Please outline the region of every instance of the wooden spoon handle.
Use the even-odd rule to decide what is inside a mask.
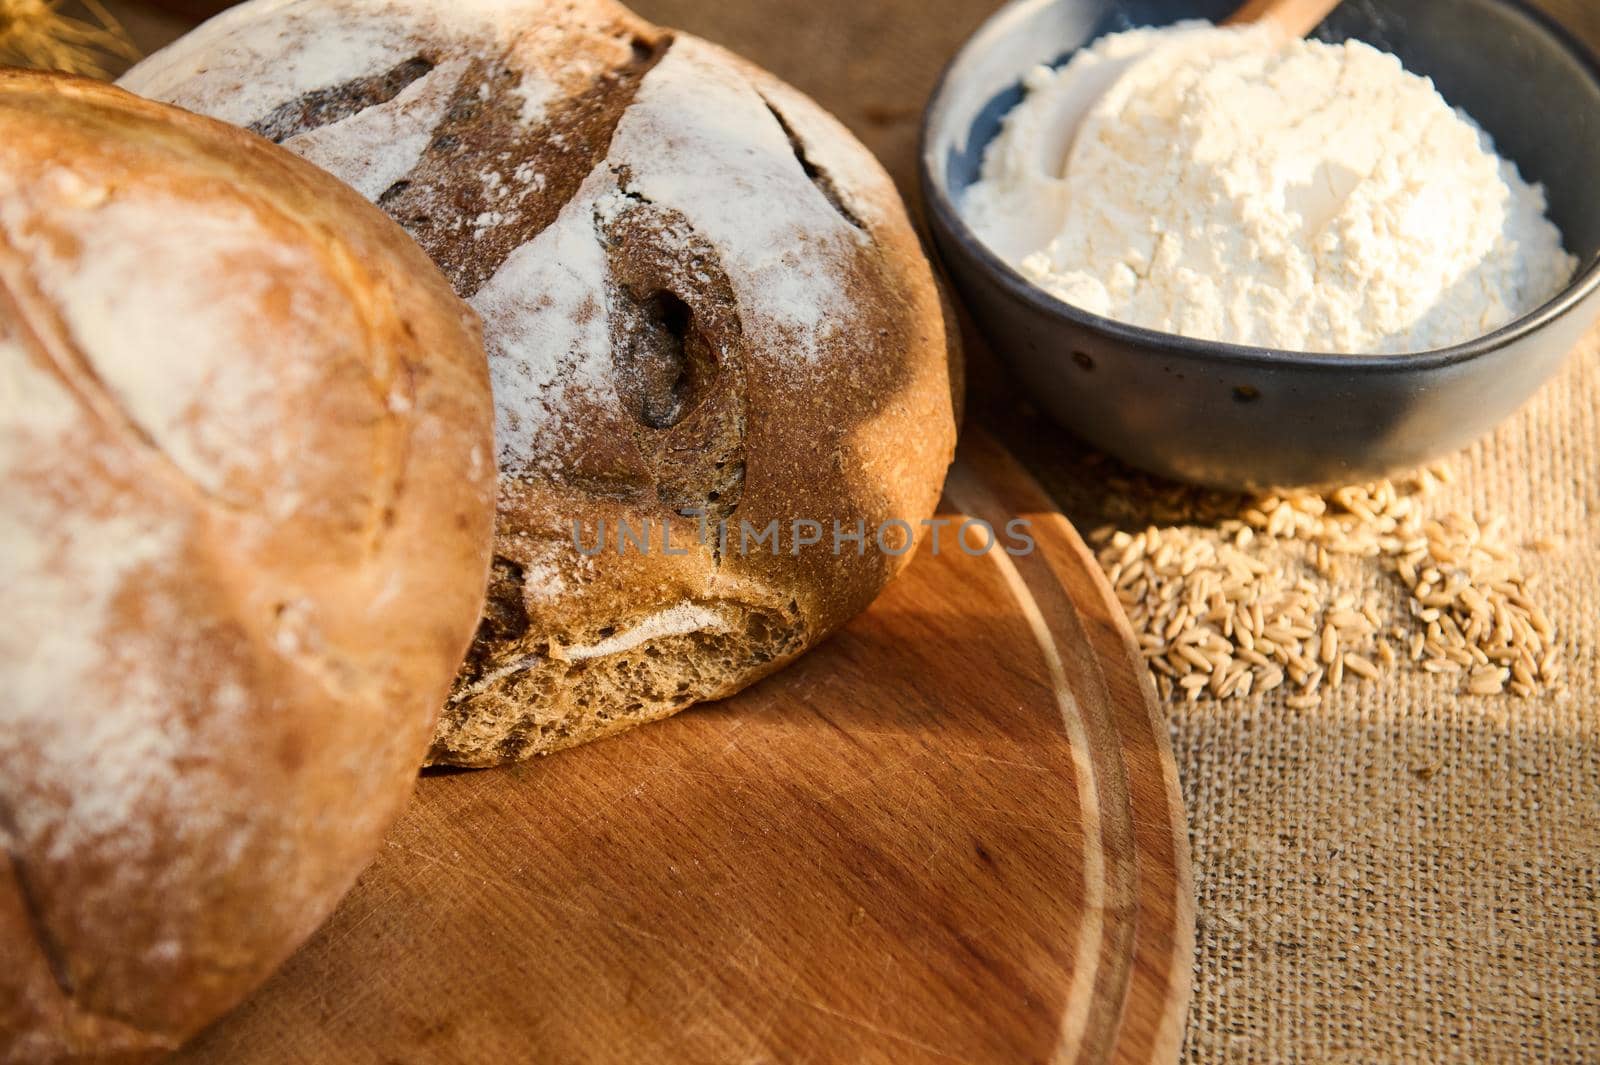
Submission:
[[[1253,23],[1269,23],[1288,36],[1297,38],[1306,36],[1320,24],[1339,4],[1341,0],[1246,0],[1223,24],[1238,25]]]

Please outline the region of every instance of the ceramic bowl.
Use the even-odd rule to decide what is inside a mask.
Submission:
[[[1189,339],[1108,320],[1061,302],[1032,285],[975,237],[958,212],[962,196],[978,176],[984,150],[1021,96],[1020,77],[1036,64],[1060,64],[1076,49],[1109,32],[1194,18],[1221,19],[1238,0],[1012,0],[984,24],[948,66],[925,113],[920,164],[927,220],[945,264],[980,329],[1039,405],[1069,430],[1131,464],[1176,478],[1226,488],[1345,483],[1377,478],[1461,449],[1513,413],[1557,370],[1600,314],[1600,67],[1592,55],[1561,27],[1518,0],[1347,0],[1315,35],[1330,41],[1356,38],[1398,55],[1410,71],[1432,78],[1445,99],[1474,117],[1529,180],[1546,186],[1550,215],[1581,265],[1573,282],[1551,302],[1493,334],[1447,349],[1396,356],[1345,356],[1298,353]]]

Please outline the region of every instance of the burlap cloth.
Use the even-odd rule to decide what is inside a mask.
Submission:
[[[1559,628],[1568,674],[1565,687],[1535,701],[1461,697],[1450,680],[1402,670],[1379,685],[1344,685],[1313,711],[1287,710],[1279,698],[1169,706],[1173,741],[1190,820],[1199,914],[1194,992],[1185,1055],[1192,1062],[1600,1062],[1600,591],[1600,338],[1599,334],[1525,410],[1493,436],[1452,460],[1460,480],[1430,507],[1506,516],[1512,540],[1549,539],[1556,549],[1527,559],[1537,596]],[[919,112],[943,63],[995,5],[983,0],[634,0],[641,14],[715,40],[761,63],[811,94],[858,132],[912,197]],[[1019,411],[1009,384],[974,339],[972,415],[1001,433],[1085,530],[1107,510],[1107,470],[1063,433]],[[1549,8],[1600,46],[1600,0],[1545,0]],[[181,28],[181,22],[121,5],[142,45],[157,47]],[[1161,486],[1136,479],[1130,495],[1134,514]]]
[[[1538,599],[1557,623],[1569,673],[1564,688],[1536,701],[1460,697],[1451,681],[1403,669],[1379,685],[1344,685],[1313,712],[1286,710],[1280,698],[1170,706],[1172,736],[1190,821],[1199,916],[1194,994],[1185,1052],[1191,1062],[1419,1062],[1600,1061],[1600,596],[1600,343],[1590,345],[1511,423],[1452,462],[1460,479],[1429,507],[1507,516],[1510,540],[1548,538],[1556,550],[1527,558]],[[816,97],[860,135],[912,194],[918,115],[942,64],[995,4],[984,0],[636,0],[640,13],[716,40],[767,66]],[[1105,480],[1067,436],[1035,420],[1019,420],[998,369],[979,351],[973,369],[974,415],[1000,431],[1085,531],[1104,507]],[[1600,45],[1600,1],[1550,0],[1550,7]],[[1372,582],[1393,581],[1373,568]]]

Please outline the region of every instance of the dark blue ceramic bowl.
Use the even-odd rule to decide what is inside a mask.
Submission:
[[[928,221],[948,270],[980,328],[1037,401],[1069,430],[1132,464],[1173,477],[1221,487],[1242,488],[1361,481],[1412,467],[1465,446],[1511,414],[1558,368],[1600,312],[1600,66],[1567,32],[1518,0],[1347,0],[1316,34],[1328,40],[1357,38],[1398,55],[1409,70],[1432,78],[1445,99],[1472,114],[1528,179],[1546,185],[1552,218],[1582,265],[1572,285],[1552,302],[1494,334],[1448,349],[1404,356],[1340,356],[1296,353],[1193,340],[1115,322],[1074,308],[1040,291],[984,246],[962,221],[956,205],[980,171],[983,151],[1021,95],[1019,79],[1032,65],[1056,63],[1106,32],[1191,18],[1221,19],[1239,0],[1012,0],[984,24],[950,63],[924,115],[921,167]]]

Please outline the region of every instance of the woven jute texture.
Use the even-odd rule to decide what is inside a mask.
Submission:
[[[1402,668],[1378,684],[1345,684],[1313,711],[1291,711],[1277,698],[1170,706],[1173,739],[1190,818],[1199,913],[1196,979],[1185,1054],[1192,1062],[1600,1062],[1600,590],[1600,344],[1590,344],[1513,422],[1451,462],[1458,481],[1427,501],[1429,510],[1506,516],[1509,543],[1547,539],[1555,549],[1525,556],[1536,599],[1556,621],[1568,673],[1562,688],[1535,700],[1461,697],[1458,682]],[[639,0],[640,13],[716,40],[766,65],[816,97],[858,132],[911,194],[918,113],[942,64],[994,5],[977,0]],[[995,425],[1086,531],[1106,511],[1106,473],[1064,435],[1019,413],[997,369],[978,351],[973,369],[974,415]],[[1600,2],[1549,0],[1551,10],[1600,45]],[[1137,481],[1121,509],[1134,513],[1163,486]],[[1396,579],[1374,565],[1356,575],[1387,595]]]

